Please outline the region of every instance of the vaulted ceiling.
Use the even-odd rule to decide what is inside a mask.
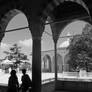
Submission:
[[[1,8],[0,13],[1,15],[4,9],[3,8],[9,9],[8,7],[14,8],[19,7],[19,9],[23,7],[25,8],[23,9],[27,8],[28,12],[30,12],[31,15],[36,17],[37,16],[43,16],[45,17],[49,15],[50,16],[51,16],[56,19],[64,19],[76,17],[83,16],[87,16],[88,14],[89,13],[92,17],[92,0],[0,0],[0,10]]]
[[[15,14],[22,13],[22,11],[25,15],[29,15],[32,19],[34,22],[34,19],[38,17],[42,19],[42,20],[46,20],[46,19],[50,22],[55,22],[64,20],[64,21],[66,20],[70,20],[80,18],[84,18],[84,20],[88,20],[87,21],[92,23],[92,0],[0,0],[0,27],[2,30],[0,30],[2,34],[3,31],[5,31],[6,27],[8,23],[12,18],[13,17],[17,15]],[[57,24],[53,26],[57,26],[58,29],[60,27],[58,27],[59,25]],[[65,23],[61,24],[65,26],[68,23],[64,24]],[[59,34],[59,31],[55,31],[58,32],[54,34]]]

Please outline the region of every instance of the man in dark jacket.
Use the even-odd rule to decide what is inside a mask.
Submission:
[[[22,83],[21,85],[22,91],[23,92],[27,92],[28,89],[29,91],[29,87],[32,87],[32,82],[28,74],[26,74],[26,69],[22,69],[22,71],[23,75],[21,79]]]

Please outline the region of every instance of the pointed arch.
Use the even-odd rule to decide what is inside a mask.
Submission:
[[[43,58],[43,71],[46,72],[51,72],[51,58],[47,53]]]
[[[58,52],[57,55],[57,72],[60,73],[62,72],[63,64],[63,59],[62,54],[61,56]],[[55,56],[53,56],[53,63],[52,61],[53,65],[52,63],[53,66],[52,69],[53,67],[52,71],[56,70],[55,69]]]
[[[13,9],[5,13],[4,17],[2,17],[0,24],[2,28],[2,30],[6,30],[6,28],[8,24],[11,20],[12,18],[21,13],[24,14],[22,11],[15,9]]]

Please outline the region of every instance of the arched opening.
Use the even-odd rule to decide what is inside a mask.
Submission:
[[[63,68],[62,70],[63,66],[63,61],[62,57],[58,52],[57,57],[57,71],[58,73],[62,73],[62,72]],[[53,71],[55,71],[55,56],[53,56],[53,62],[52,60],[53,66]]]
[[[64,59],[63,66],[64,64],[63,71],[68,73],[65,75],[71,76],[75,76],[76,74],[77,73],[74,74],[69,72],[70,68],[69,64],[68,66],[68,61],[70,57],[69,58],[69,54],[67,54],[69,51],[68,46],[69,48],[70,43],[72,38],[77,35],[81,35],[86,25],[90,23],[87,23],[87,22],[80,20],[75,20],[77,21],[70,22],[62,31],[59,37],[57,45],[58,48],[62,48],[66,50],[63,51],[64,57],[65,55]]]
[[[51,57],[49,55],[45,55],[43,58],[43,72],[51,72]]]
[[[1,67],[0,71],[1,69],[0,74],[2,74],[3,73],[5,77],[4,79],[6,80],[2,81],[1,77],[0,79],[0,82],[6,84],[7,84],[8,80],[9,73],[11,70],[12,69],[16,69],[16,70],[19,75],[18,74],[19,83],[21,83],[21,69],[24,68],[25,68],[29,71],[27,72],[31,72],[32,66],[31,67],[32,63],[31,57],[32,58],[30,55],[32,51],[32,37],[28,28],[24,28],[27,27],[28,27],[28,22],[26,17],[24,13],[16,9],[12,10],[11,10],[7,13],[4,15],[6,16],[5,19],[3,17],[2,20],[3,22],[2,27],[3,25],[2,29],[5,30],[5,35],[1,43],[0,50],[0,59],[2,63],[5,61],[3,60],[9,60],[13,62],[10,65],[9,63],[5,64],[7,63],[3,64],[3,68],[3,70]],[[15,53],[12,49],[11,51],[12,48],[17,49],[16,51],[18,50],[18,54],[17,51],[15,56],[14,52]],[[30,76],[32,75],[30,74],[29,74]],[[30,78],[32,78],[31,76]],[[21,29],[22,28],[24,29]]]

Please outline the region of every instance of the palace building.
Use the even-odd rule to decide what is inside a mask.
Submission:
[[[69,58],[68,51],[69,51],[67,47],[69,46],[70,42],[70,38],[66,38],[68,39],[66,40],[60,44],[59,48],[57,48],[57,69],[58,73],[62,73],[64,71],[69,71],[69,67],[68,62]],[[54,50],[49,50],[45,51],[42,51],[41,54],[42,68],[42,72],[55,72],[55,59]],[[68,33],[67,36],[70,36],[72,34]]]

